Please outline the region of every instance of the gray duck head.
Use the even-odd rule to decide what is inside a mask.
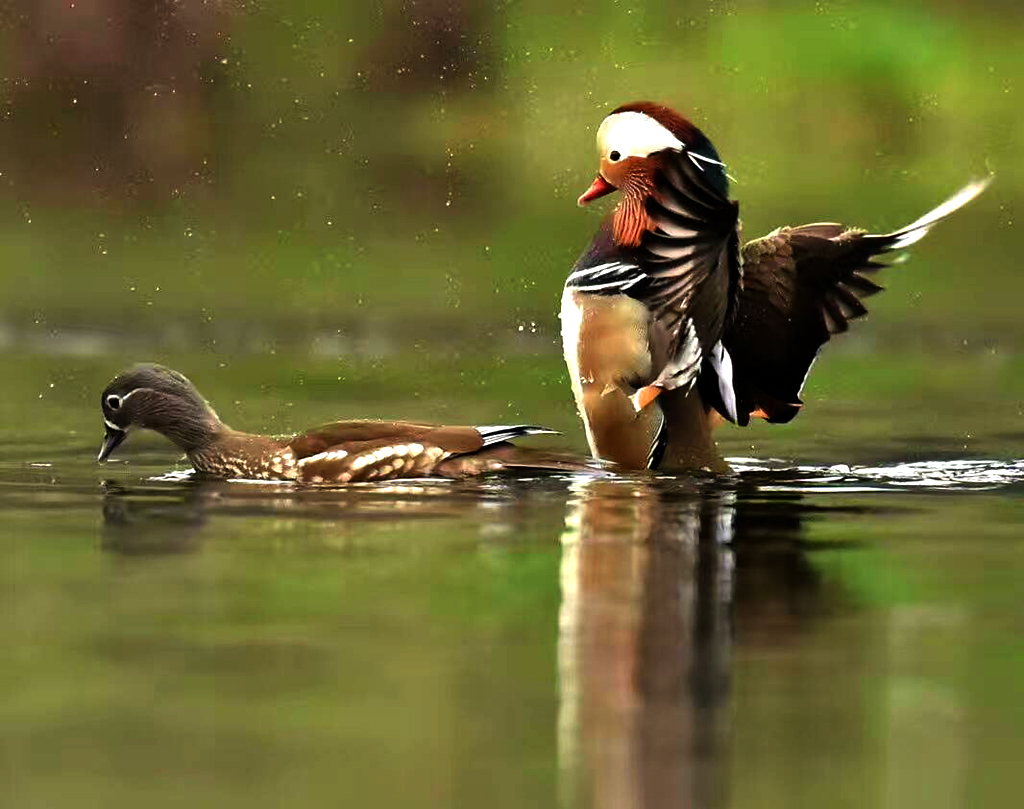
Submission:
[[[101,407],[107,430],[97,461],[105,461],[125,439],[130,431],[137,427],[153,430],[165,436],[187,452],[203,447],[225,429],[213,409],[185,376],[178,372],[160,365],[148,363],[137,365],[121,373],[108,384],[101,397]]]

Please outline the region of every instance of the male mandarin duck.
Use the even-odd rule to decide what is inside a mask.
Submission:
[[[931,227],[982,193],[989,180],[971,183],[935,209],[895,232],[879,236],[831,222],[780,228],[741,247],[738,203],[729,199],[726,170],[711,142],[695,125],[670,108],[649,101],[621,105],[605,118],[596,134],[601,166],[596,180],[578,200],[580,206],[618,190],[621,198],[569,275],[564,288],[561,310],[563,346],[574,393],[593,456],[629,469],[729,469],[716,450],[710,431],[725,420],[744,426],[755,416],[777,423],[788,422],[800,412],[802,387],[821,346],[867,312],[863,299],[882,290],[870,277],[885,265],[878,257],[918,242]]]
[[[212,477],[341,484],[407,478],[439,477],[459,478],[516,468],[555,471],[591,471],[595,468],[577,459],[511,445],[511,439],[554,431],[526,425],[474,427],[376,421],[351,421],[332,423],[283,439],[235,431],[225,425],[188,379],[180,373],[156,364],[142,364],[123,372],[108,384],[100,400],[107,431],[97,460],[104,462],[136,426],[158,432],[182,449],[197,472]]]

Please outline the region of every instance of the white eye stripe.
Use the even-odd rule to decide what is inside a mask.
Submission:
[[[602,155],[609,156],[614,151],[620,152],[620,160],[629,157],[645,157],[654,152],[669,148],[679,150],[685,149],[685,145],[660,123],[642,112],[628,111],[611,115],[605,118],[598,131],[597,138],[599,150]]]
[[[120,398],[115,394],[110,394],[105,398],[104,403],[113,410],[119,411],[124,404],[138,389],[129,392]],[[117,425],[104,417],[104,424],[110,429],[122,432],[127,432],[130,427]],[[111,407],[109,403],[112,398],[118,399],[118,407]]]
[[[147,390],[149,389],[139,389],[130,391],[122,396],[118,396],[117,394],[111,394],[106,397],[104,401],[107,405],[113,409],[118,409],[133,395],[141,390]],[[110,403],[110,399],[116,399],[118,403],[116,407],[112,406]]]

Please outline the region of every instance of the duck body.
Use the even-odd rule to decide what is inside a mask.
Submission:
[[[290,438],[280,439],[228,430],[218,436],[208,444],[188,451],[186,455],[197,472],[217,477],[341,484],[391,479],[432,477],[461,478],[529,465],[530,453],[509,443],[512,438],[552,432],[544,429],[523,425],[492,427],[448,427],[401,422],[348,421],[328,424]],[[542,456],[532,458],[539,465]]]
[[[867,312],[862,300],[882,290],[870,277],[885,265],[878,257],[918,242],[933,225],[981,193],[988,182],[972,183],[942,205],[899,231],[879,236],[831,222],[778,229],[741,247],[739,205],[728,197],[728,178],[714,146],[695,126],[673,110],[651,102],[638,102],[615,109],[597,131],[601,166],[596,180],[579,199],[580,206],[618,190],[620,199],[570,273],[564,287],[561,308],[563,348],[573,390],[593,456],[629,469],[727,471],[712,438],[712,430],[726,420],[744,427],[755,416],[777,423],[788,422],[800,411],[802,386],[822,345]]]
[[[511,440],[529,435],[550,434],[552,430],[526,425],[471,427],[367,420],[330,423],[283,439],[233,430],[223,423],[184,375],[158,365],[145,363],[120,374],[106,388],[100,400],[107,431],[98,459],[104,462],[136,427],[158,431],[181,448],[197,472],[211,477],[290,481],[315,484],[341,484],[409,478],[437,477],[460,478],[508,469],[526,468],[554,471],[581,471],[594,468],[578,459],[512,445]]]
[[[658,376],[681,369],[683,373],[701,360],[696,354],[683,352],[678,363],[670,366],[671,335],[639,294],[648,288],[647,280],[625,277],[624,284],[634,284],[622,292],[617,285],[605,287],[614,268],[638,266],[612,244],[612,222],[607,219],[590,250],[577,263],[564,288],[560,314],[564,350],[572,387],[593,457],[608,460],[625,469],[703,469],[728,471],[714,447],[710,431],[722,421],[715,410],[705,406],[699,389],[688,385],[659,392],[655,406],[638,406],[637,391],[648,390]]]

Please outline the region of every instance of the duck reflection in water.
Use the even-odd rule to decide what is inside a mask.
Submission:
[[[824,578],[808,557],[803,539],[803,515],[823,508],[806,504],[800,493],[759,491],[756,476],[722,481],[552,478],[530,481],[517,479],[319,490],[273,485],[250,486],[214,481],[192,481],[169,487],[148,484],[129,489],[109,484],[103,509],[103,548],[123,556],[194,551],[233,533],[220,520],[242,517],[245,537],[255,531],[271,542],[290,535],[303,547],[327,547],[342,554],[405,553],[417,523],[428,519],[440,527],[473,526],[465,536],[482,552],[499,545],[544,554],[561,537],[559,568],[557,756],[563,805],[601,807],[719,806],[728,802],[734,732],[732,726],[735,654],[795,643],[845,599],[837,580]],[[380,520],[389,531],[367,531],[369,523]],[[460,552],[474,552],[474,545],[460,545]]]
[[[173,498],[146,496],[144,488],[134,489],[113,481],[103,482],[101,543],[104,550],[126,556],[149,556],[188,553],[198,549],[202,530],[207,521],[206,511],[202,500],[196,491],[185,490],[182,496]]]
[[[516,536],[522,533],[554,536],[562,519],[563,480],[554,476],[532,481],[494,476],[488,479],[457,482],[433,479],[399,481],[335,488],[297,487],[289,483],[237,483],[190,476],[176,481],[156,480],[127,485],[111,480],[102,483],[103,495],[101,540],[104,550],[128,556],[160,555],[199,551],[211,520],[253,518],[246,531],[271,538],[299,536],[339,551],[379,546],[382,536],[366,537],[367,523],[400,524],[411,530],[415,521],[457,521],[476,516],[487,536]],[[396,531],[393,542],[408,545],[408,534]],[[298,527],[317,523],[324,527],[320,531],[298,531]]]
[[[801,550],[801,507],[798,496],[749,500],[735,490],[662,489],[657,482],[591,481],[579,487],[570,505],[562,545],[558,659],[560,700],[558,744],[563,805],[609,808],[682,806],[709,807],[728,803],[731,676],[735,638],[757,645],[759,639],[777,642],[804,627],[828,598],[827,587]]]

